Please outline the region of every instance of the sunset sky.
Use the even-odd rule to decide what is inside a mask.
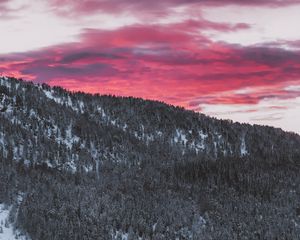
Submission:
[[[275,126],[290,131],[300,133],[300,0],[120,0],[0,0],[0,74],[17,77],[36,82],[62,86],[70,90],[138,97],[158,100],[208,114],[212,116],[244,122]]]

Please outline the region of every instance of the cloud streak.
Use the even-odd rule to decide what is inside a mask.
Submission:
[[[51,0],[50,4],[56,13],[62,16],[84,16],[97,13],[107,13],[111,14],[130,13],[140,17],[147,15],[167,16],[175,8],[184,7],[200,8],[206,6],[214,7],[217,6],[226,6],[230,5],[245,6],[275,7],[285,7],[300,4],[300,0],[169,0],[159,1],[137,0],[63,0]]]

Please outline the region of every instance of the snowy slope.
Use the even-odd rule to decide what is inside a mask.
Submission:
[[[203,115],[157,102],[131,98],[122,98],[69,92],[63,89],[46,85],[35,84],[4,77],[0,77],[0,117],[3,128],[0,132],[0,152],[6,158],[10,152],[13,160],[26,163],[25,165],[46,163],[49,168],[68,170],[75,173],[80,166],[85,173],[94,172],[97,176],[99,167],[104,161],[129,164],[141,158],[149,147],[153,147],[151,153],[163,151],[166,156],[177,155],[206,157],[212,159],[228,157],[248,157],[262,154],[281,156],[283,151],[289,153],[291,158],[300,153],[299,147],[300,137],[286,133],[278,129],[235,123],[213,119]]]
[[[11,206],[7,206],[3,204],[0,204],[0,240],[16,240],[14,239],[23,240],[29,240],[29,238],[22,235],[20,233],[16,228],[15,230],[13,224],[9,222],[9,215],[11,208]]]

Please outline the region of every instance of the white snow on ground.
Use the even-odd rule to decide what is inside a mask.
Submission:
[[[48,98],[55,101],[57,103],[62,105],[64,104],[69,107],[73,109],[74,111],[79,112],[84,112],[84,104],[81,100],[79,103],[79,108],[76,106],[74,106],[70,97],[69,95],[67,98],[62,98],[54,96],[54,92],[53,90],[49,91],[47,90],[43,90],[43,91],[47,98]]]
[[[98,113],[100,113],[102,117],[102,118],[106,118],[107,116],[104,110],[100,107],[97,108]]]
[[[11,206],[5,206],[4,204],[0,204],[0,240],[16,240],[16,239],[20,240],[24,240],[29,239],[22,235],[21,235],[19,231],[14,229],[13,225],[9,222],[9,215],[11,208]]]
[[[7,80],[10,80],[6,77],[0,77],[0,85],[5,86],[10,89],[11,87],[11,82]]]
[[[241,144],[240,151],[241,156],[244,156],[248,154],[248,152],[246,146],[245,140],[245,136],[243,136],[241,140]]]
[[[204,150],[206,146],[205,147],[205,142],[208,137],[208,135],[203,133],[202,129],[201,131],[200,129],[199,134],[200,142],[194,145],[195,150],[196,148],[197,153],[202,150]]]
[[[79,103],[80,111],[83,112],[84,112],[84,104],[81,100]]]
[[[2,133],[0,133],[0,145],[4,146],[5,142],[4,141],[4,134]]]
[[[73,172],[71,173],[76,173],[77,169],[76,166],[76,162],[75,164],[74,159],[72,159],[72,160],[64,164],[64,168],[68,171]]]
[[[199,132],[200,139],[201,138],[203,140],[205,140],[208,136],[206,133],[205,135],[201,129]]]
[[[123,240],[128,240],[129,233],[128,235],[128,233],[124,233],[121,231],[116,231],[116,232],[111,234],[112,240],[120,240],[118,239]]]
[[[174,142],[177,143],[183,143],[185,146],[188,140],[187,139],[187,138],[186,134],[180,129],[176,129],[176,134],[174,138]]]
[[[75,143],[79,142],[80,138],[78,136],[72,135],[72,129],[71,125],[70,125],[67,130],[66,133],[66,139],[60,139],[60,141],[61,141],[71,149],[73,145],[73,143]]]
[[[196,152],[197,153],[202,152],[205,150],[206,146],[206,140],[208,137],[207,133],[206,135],[201,129],[198,133],[198,137],[194,138],[193,136],[192,138],[195,139],[188,144],[188,136],[191,136],[192,135],[192,131],[191,130],[186,134],[183,130],[179,129],[176,129],[175,135],[173,139],[174,143],[178,143],[195,150]],[[192,137],[189,137],[190,139]]]

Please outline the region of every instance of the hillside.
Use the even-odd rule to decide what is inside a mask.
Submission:
[[[12,222],[18,230],[33,239],[49,239],[277,239],[298,239],[300,235],[300,190],[299,186],[300,136],[270,127],[235,123],[225,120],[219,120],[194,112],[159,102],[127,97],[104,96],[70,92],[58,87],[36,84],[12,78],[0,77],[0,202],[11,207]]]

